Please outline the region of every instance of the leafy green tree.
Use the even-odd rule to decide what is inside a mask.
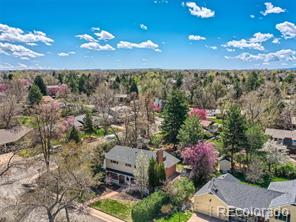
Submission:
[[[254,123],[250,125],[246,131],[246,143],[245,148],[247,160],[248,165],[249,164],[252,156],[254,154],[260,149],[261,149],[263,145],[267,140],[266,136],[259,125]]]
[[[167,192],[168,193],[171,200],[174,205],[179,207],[182,206],[184,202],[188,201],[189,199],[193,194],[195,190],[195,187],[193,182],[191,181],[186,177],[181,177],[181,178],[176,180],[171,183],[170,182],[166,188]]]
[[[252,73],[248,75],[248,77],[246,81],[246,87],[247,91],[251,91],[255,90],[259,87],[262,82],[262,78],[261,80],[260,77],[256,72],[252,72]]]
[[[170,143],[177,144],[178,140],[177,136],[178,136],[179,131],[184,122],[187,117],[188,113],[188,107],[186,99],[183,93],[177,89],[174,89],[169,96],[166,104],[164,108],[163,115],[164,120],[161,127],[162,131],[163,131],[164,137],[165,142]]]
[[[202,127],[199,119],[196,115],[191,115],[193,116],[188,116],[181,128],[177,137],[180,142],[181,146],[184,147],[196,144],[199,140],[203,139],[204,135]]]
[[[39,87],[34,84],[33,84],[30,89],[28,96],[29,103],[32,105],[39,104],[42,99],[42,94],[39,88]]]
[[[230,154],[231,164],[231,169],[234,170],[234,154],[240,151],[242,148],[246,143],[246,134],[245,136],[246,128],[246,122],[245,117],[241,115],[241,110],[238,105],[232,105],[226,115],[225,119],[223,120],[223,124],[222,139],[224,148],[226,152]]]
[[[87,111],[85,115],[84,122],[84,127],[86,132],[90,133],[94,132],[93,122],[92,119],[92,115],[90,111]]]
[[[77,143],[81,142],[80,141],[79,131],[77,130],[75,126],[73,126],[70,131],[69,135],[68,136],[68,141],[75,141]]]
[[[39,75],[35,77],[34,82],[35,85],[39,87],[38,88],[40,89],[40,91],[43,95],[47,95],[47,88],[41,76],[39,76]]]

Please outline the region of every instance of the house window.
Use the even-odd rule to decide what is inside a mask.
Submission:
[[[127,164],[126,162],[125,166],[127,167],[131,167],[131,164]]]
[[[290,222],[291,218],[291,215],[289,214],[287,215],[282,213],[276,212],[275,215],[275,219],[278,220],[286,222]]]
[[[111,163],[116,164],[118,164],[118,161],[111,160]]]

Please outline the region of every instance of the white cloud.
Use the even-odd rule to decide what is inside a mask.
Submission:
[[[263,54],[257,54],[243,53],[237,56],[233,57],[229,57],[227,58],[232,58],[239,59],[243,61],[249,62],[256,61],[262,61],[265,63],[267,63],[277,61],[285,61],[287,62],[292,61],[296,61],[296,52],[290,49],[284,49],[279,51]]]
[[[267,41],[272,38],[273,38],[273,34],[267,33],[263,33],[259,32],[257,33],[256,33],[252,36],[254,37],[249,39],[251,40],[248,40],[252,43],[261,43]]]
[[[140,28],[143,30],[148,30],[148,27],[146,25],[142,24],[140,24]]]
[[[187,2],[186,5],[188,7],[191,14],[191,15],[203,18],[209,18],[215,16],[215,11],[212,11],[212,10],[205,7],[201,7],[199,6],[194,2]]]
[[[235,52],[235,49],[226,48],[228,49],[225,49],[229,52]]]
[[[48,37],[47,37],[45,33],[40,31],[35,31],[27,33],[23,33],[25,32],[22,29],[8,26],[9,25],[1,24],[0,25],[0,41],[5,42],[18,42],[25,43],[29,45],[36,45],[37,42],[41,42],[47,45],[51,45],[54,41],[54,40]]]
[[[274,38],[272,42],[272,43],[276,44],[280,44],[280,38]]]
[[[110,51],[115,50],[112,46],[108,44],[104,45],[100,45],[99,43],[95,42],[87,42],[89,43],[85,43],[80,46],[82,48],[88,49],[90,50],[105,51]]]
[[[250,18],[254,19],[255,17],[256,16],[252,14],[251,16],[250,14]]]
[[[27,60],[31,58],[34,58],[39,57],[44,55],[45,54],[38,53],[31,50],[21,45],[17,45],[9,43],[4,43],[0,42],[0,54],[12,55],[16,57],[18,57],[22,59]]]
[[[81,39],[85,40],[89,42],[96,42],[98,41],[91,36],[87,34],[80,34],[82,35],[77,35],[75,36]]]
[[[266,8],[264,12],[261,12],[262,15],[267,16],[269,14],[277,14],[285,12],[286,10],[279,7],[277,7],[273,6],[273,4],[269,2],[266,2],[265,4]]]
[[[277,29],[281,32],[282,36],[286,39],[295,38],[296,36],[296,25],[290,22],[286,21],[282,23],[276,25],[276,29]]]
[[[218,49],[217,46],[209,46],[209,48],[213,50],[217,50]]]
[[[99,37],[99,40],[110,40],[116,37],[112,34],[104,30],[100,31],[102,32],[93,33],[98,37]]]
[[[259,50],[262,51],[264,50],[264,45],[263,47],[262,43],[265,42],[274,37],[273,34],[268,33],[264,33],[258,32],[253,35],[253,37],[247,40],[245,39],[238,40],[234,40],[230,41],[223,45],[224,47],[233,48],[245,49],[244,48]]]
[[[152,49],[158,52],[161,52],[160,48],[159,50],[159,45],[155,43],[150,40],[149,40],[142,42],[138,43],[134,43],[126,41],[120,41],[117,45],[118,48],[124,48],[128,49],[137,48],[143,48]]]
[[[98,27],[92,27],[91,30],[94,31],[100,31],[100,28]]]
[[[194,41],[206,40],[206,38],[202,36],[196,35],[190,35],[189,34],[188,39]]]
[[[58,53],[58,56],[64,57],[76,54],[74,51],[69,51],[71,52],[62,52]]]

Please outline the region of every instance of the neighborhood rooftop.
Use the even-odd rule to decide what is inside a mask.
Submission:
[[[152,151],[141,149],[134,148],[123,146],[119,146],[117,145],[108,152],[105,156],[108,160],[109,159],[116,161],[124,162],[130,164],[135,165],[137,157],[138,154],[142,152],[149,158],[156,158],[156,151]],[[164,151],[163,154],[165,159],[164,164],[166,168],[168,168],[178,163],[180,159],[178,159],[172,155]]]
[[[267,128],[265,132],[265,134],[266,134],[274,138],[282,139],[287,138],[291,138],[292,140],[296,140],[296,131],[285,130],[277,129]]]
[[[244,209],[248,209],[252,207],[255,208],[267,208],[274,204],[272,201],[279,197],[286,200],[283,196],[283,192],[276,191],[243,184],[237,179],[230,174],[226,174],[216,178],[215,178],[210,181],[197,192],[196,195],[201,195],[211,193],[217,196],[226,203],[231,206],[238,208]]]
[[[8,130],[6,129],[0,129],[0,146],[3,145],[10,143],[16,142],[17,141],[23,137],[28,133],[32,130],[31,129],[23,126],[22,127],[18,127],[13,129]]]

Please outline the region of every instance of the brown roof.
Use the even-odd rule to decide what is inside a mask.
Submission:
[[[23,127],[19,127],[8,130],[6,129],[0,129],[0,146],[3,145],[10,143],[15,142],[19,140],[32,130],[32,129],[22,126]]]

